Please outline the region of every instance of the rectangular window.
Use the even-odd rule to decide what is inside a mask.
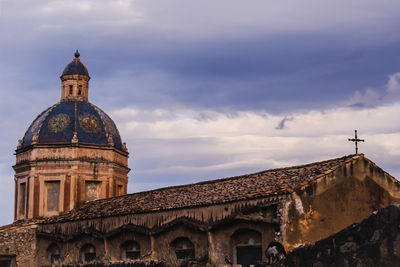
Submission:
[[[45,182],[45,186],[47,193],[47,211],[59,211],[59,205],[60,185],[60,181],[47,181]]]
[[[78,95],[81,95],[82,91],[82,85],[79,85],[78,88]]]
[[[25,214],[26,198],[26,183],[20,183],[19,190],[19,212],[22,216],[23,215]]]
[[[71,95],[73,92],[73,85],[69,85],[69,94]]]
[[[100,198],[101,194],[101,182],[95,181],[86,181],[85,184],[85,199],[86,201],[90,201],[95,200]]]

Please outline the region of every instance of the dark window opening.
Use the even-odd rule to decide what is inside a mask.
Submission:
[[[233,250],[233,264],[240,264],[244,267],[248,267],[251,265],[256,265],[262,261],[262,246],[261,244],[262,236],[260,232],[250,229],[238,229],[231,237],[231,242]]]
[[[81,261],[84,262],[88,262],[93,261],[96,257],[96,251],[94,246],[90,244],[87,244],[83,246],[81,250]]]
[[[48,248],[47,250],[48,254],[48,260],[49,264],[54,264],[59,262],[60,260],[60,251],[59,247],[55,244],[51,244]]]
[[[17,266],[16,263],[15,256],[9,255],[0,255],[0,267],[4,267]]]
[[[119,185],[117,186],[118,190],[117,189],[118,196],[124,195],[123,194],[123,186],[121,185]]]
[[[78,88],[78,95],[81,95],[82,93],[82,85],[79,85]]]
[[[72,95],[73,93],[73,85],[69,85],[69,94]]]
[[[122,258],[123,260],[128,259],[139,259],[140,255],[140,247],[138,243],[134,241],[126,241],[122,246]]]
[[[262,247],[260,246],[244,246],[242,247],[237,247],[237,264],[239,264],[243,266],[244,267],[248,267],[251,265],[255,265],[260,262],[262,261]]]
[[[182,260],[187,259],[191,259],[195,258],[195,252],[193,243],[187,238],[183,237],[182,237],[175,239],[171,244],[172,247],[177,259]]]
[[[7,267],[11,266],[11,261],[9,260],[0,260],[0,267]]]

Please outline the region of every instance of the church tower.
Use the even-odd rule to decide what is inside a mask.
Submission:
[[[88,94],[90,77],[87,69],[80,59],[80,55],[77,50],[74,59],[65,68],[61,76],[61,100],[38,115],[29,127],[22,140],[19,140],[16,152],[16,163],[13,167],[15,171],[15,199],[14,220],[55,215],[72,209],[82,202],[126,194],[128,179],[128,153],[125,143],[122,143],[118,130],[111,118],[102,110],[88,101]]]

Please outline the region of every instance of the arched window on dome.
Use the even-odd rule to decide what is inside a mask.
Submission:
[[[69,94],[72,95],[73,93],[73,85],[69,85]]]
[[[47,250],[48,263],[51,265],[56,263],[60,261],[60,250],[57,244],[53,243],[51,244],[50,244]]]
[[[140,246],[136,241],[130,240],[125,242],[124,242],[121,247],[122,249],[122,258],[123,260],[132,259],[138,259],[140,256]]]
[[[187,259],[191,259],[195,258],[195,252],[193,243],[187,238],[185,237],[180,237],[175,239],[175,240],[171,242],[171,246],[173,250],[173,253],[175,253],[176,258],[182,260]]]
[[[95,247],[91,244],[86,244],[81,248],[80,252],[80,256],[81,262],[88,262],[93,261],[96,257],[96,251]]]

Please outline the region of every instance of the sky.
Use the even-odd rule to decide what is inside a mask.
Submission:
[[[274,168],[291,166],[329,159],[354,153],[354,145],[346,139],[353,137],[355,128],[365,141],[359,145],[359,151],[395,177],[400,177],[400,56],[400,21],[398,0],[340,0],[332,1],[310,0],[295,1],[257,0],[244,1],[230,0],[197,1],[179,0],[52,0],[0,0],[0,193],[3,199],[0,203],[0,226],[13,221],[14,192],[13,169],[16,146],[30,124],[41,111],[59,101],[61,93],[59,77],[77,49],[90,74],[89,101],[103,109],[113,118],[130,152],[128,193],[168,186],[239,175]]]

